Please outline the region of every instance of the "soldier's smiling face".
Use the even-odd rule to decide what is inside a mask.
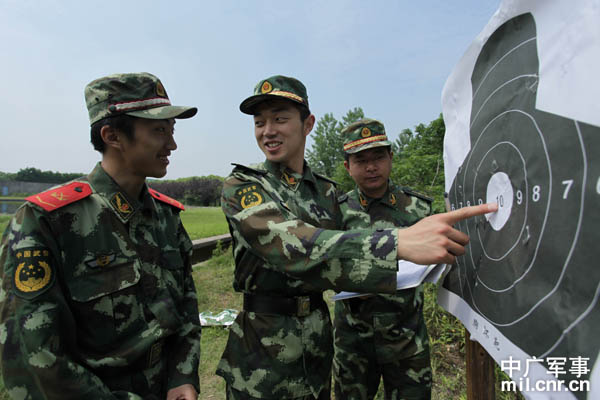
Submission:
[[[255,136],[259,147],[270,161],[284,164],[296,172],[302,172],[306,138],[312,129],[315,119],[311,113],[303,122],[300,116],[300,112],[290,101],[282,99],[276,99],[259,103],[254,110],[254,122]]]
[[[382,146],[364,150],[354,154],[350,154],[348,160],[343,163],[349,174],[362,191],[368,196],[374,198],[379,198],[383,196],[387,189],[388,179],[391,171],[392,161],[392,154],[388,146]]]
[[[175,120],[173,119],[157,120],[136,118],[134,128],[134,137],[131,142],[125,138],[122,142],[121,154],[125,163],[125,167],[133,175],[145,178],[148,177],[162,177],[166,174],[169,161],[168,157],[177,147],[173,137]]]

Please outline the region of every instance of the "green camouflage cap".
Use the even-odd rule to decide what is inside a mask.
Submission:
[[[346,154],[352,154],[372,148],[386,146],[392,146],[391,142],[387,138],[384,126],[381,122],[373,119],[366,118],[351,124],[342,130],[341,133],[343,137],[343,148]]]
[[[309,108],[308,98],[306,88],[300,81],[294,78],[280,75],[276,75],[260,81],[254,88],[254,94],[243,101],[240,105],[240,110],[244,113],[252,115],[254,107],[261,102],[266,100],[276,98],[272,96],[278,96],[296,102]]]
[[[150,119],[189,118],[194,116],[198,109],[194,107],[172,106],[164,87],[157,77],[148,73],[126,73],[106,76],[93,81],[86,86],[84,93],[90,121],[90,125],[104,118],[124,114],[136,117]]]

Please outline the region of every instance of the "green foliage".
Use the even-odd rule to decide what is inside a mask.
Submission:
[[[364,118],[364,112],[359,106],[347,112],[341,121],[336,120],[332,114],[328,113],[318,120],[316,127],[312,135],[314,143],[310,149],[307,149],[306,158],[311,168],[317,172],[329,177],[333,177],[339,164],[343,164],[344,159],[343,144],[341,133],[343,128],[352,123]]]
[[[79,173],[65,173],[49,171],[42,171],[36,168],[28,167],[19,170],[14,176],[14,181],[30,182],[49,183],[63,183],[80,177],[85,174]]]
[[[0,181],[14,181],[15,179],[15,173],[7,173],[0,171]]]
[[[408,129],[403,130],[394,144],[398,152],[394,157],[391,176],[393,181],[423,193],[434,198],[434,213],[445,212],[445,204],[443,196],[444,188],[443,143],[445,131],[444,122],[441,115],[436,119],[432,121],[427,125],[421,124],[416,126],[414,132]]]
[[[352,178],[351,178],[343,164],[344,163],[337,164],[334,174],[330,177],[338,184],[337,188],[340,193],[347,193],[355,187],[355,184]]]
[[[176,180],[153,180],[149,181],[149,185],[156,190],[167,195],[174,198],[187,205],[202,206],[216,206],[220,205],[220,196],[224,178],[214,175],[210,175],[205,177],[196,177],[180,178]]]

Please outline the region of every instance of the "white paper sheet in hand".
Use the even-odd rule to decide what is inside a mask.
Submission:
[[[397,289],[400,290],[412,288],[419,286],[422,282],[429,282],[436,283],[444,274],[449,267],[444,264],[420,265],[404,260],[398,260],[397,285]],[[355,297],[373,295],[371,294],[348,292],[340,292],[331,298],[335,301]]]

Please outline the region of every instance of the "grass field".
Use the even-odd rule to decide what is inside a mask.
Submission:
[[[224,215],[220,207],[186,207],[186,210],[180,214],[184,226],[192,240],[229,233],[228,226]]]
[[[183,224],[192,240],[202,238],[228,233],[227,223],[223,213],[220,207],[188,207],[181,213],[181,217]],[[3,232],[12,216],[7,214],[0,214],[0,232]]]

